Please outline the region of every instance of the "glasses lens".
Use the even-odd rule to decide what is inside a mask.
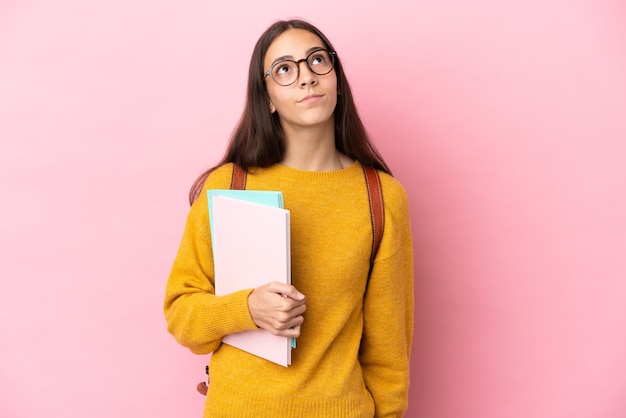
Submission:
[[[309,67],[311,71],[319,75],[324,75],[328,73],[332,70],[333,66],[333,59],[329,52],[325,50],[318,50],[310,54],[307,58],[307,62]]]
[[[291,61],[283,61],[275,64],[272,68],[272,78],[280,85],[286,86],[292,84],[296,79],[298,75],[298,71],[297,64]]]

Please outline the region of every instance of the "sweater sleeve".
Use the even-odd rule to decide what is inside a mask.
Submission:
[[[407,195],[399,185],[383,189],[385,200],[385,228],[382,243],[376,258],[364,302],[364,327],[360,353],[360,359],[366,385],[374,400],[375,406],[375,417],[402,417],[407,408],[408,402],[409,366],[413,327],[413,254]]]
[[[217,349],[223,337],[228,334],[257,328],[249,313],[247,299],[252,289],[242,290],[228,295],[220,296],[215,295],[212,252],[210,238],[206,192],[212,182],[208,181],[205,188],[198,199],[192,206],[188,216],[181,243],[167,282],[164,309],[168,330],[181,345],[188,347],[193,353],[204,354],[212,352]]]

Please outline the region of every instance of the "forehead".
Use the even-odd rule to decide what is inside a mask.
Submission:
[[[278,58],[288,56],[297,59],[306,57],[306,51],[312,47],[325,47],[323,41],[316,35],[304,29],[288,29],[276,38],[269,47],[264,58],[265,65],[268,65]]]

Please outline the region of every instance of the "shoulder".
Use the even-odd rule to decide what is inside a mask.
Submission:
[[[402,234],[406,233],[410,231],[410,213],[408,196],[404,187],[397,179],[386,173],[378,171],[381,182],[384,208],[385,218],[385,230],[394,229],[398,231],[403,231]]]
[[[232,180],[233,164],[231,163],[227,163],[217,167],[210,173],[205,182],[203,189],[203,191],[210,189],[226,189],[230,188],[231,178]]]
[[[391,175],[381,171],[378,172],[381,183],[384,203],[393,207],[399,206],[403,207],[408,205],[408,197],[405,189],[399,181]]]
[[[384,210],[383,228],[383,236],[380,248],[377,256],[377,260],[387,259],[397,255],[403,258],[406,250],[411,248],[411,237],[410,212],[407,192],[401,183],[391,175],[381,171],[378,172],[381,184]]]
[[[215,168],[211,171],[205,180],[201,190],[196,199],[192,205],[192,214],[194,209],[203,211],[207,204],[206,192],[210,189],[229,189],[232,175],[233,163],[226,163]]]

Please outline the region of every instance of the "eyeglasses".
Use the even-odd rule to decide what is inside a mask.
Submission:
[[[288,86],[296,82],[299,76],[301,62],[305,62],[309,70],[315,74],[320,75],[324,75],[330,73],[334,67],[336,52],[323,49],[313,50],[306,58],[298,60],[284,60],[274,63],[270,69],[264,73],[264,78],[270,76],[278,84],[282,86]]]

